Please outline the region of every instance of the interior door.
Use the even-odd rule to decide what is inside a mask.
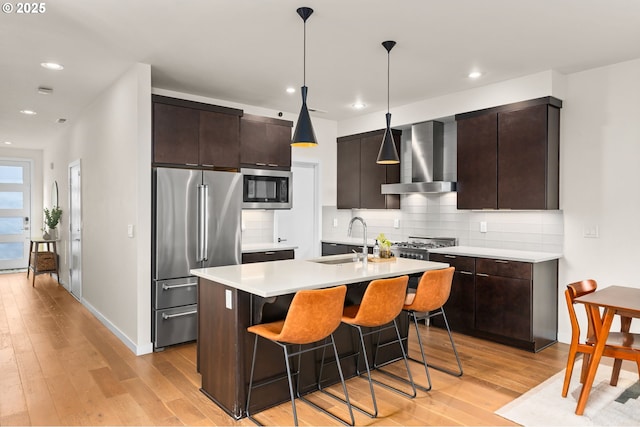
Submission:
[[[69,164],[69,234],[70,238],[69,251],[69,290],[72,295],[79,300],[81,300],[82,294],[82,223],[81,200],[81,168],[80,161]]]
[[[0,160],[0,270],[23,268],[28,267],[29,246],[31,229],[30,220],[31,216],[30,207],[31,194],[30,189],[30,162],[22,161]]]
[[[274,232],[277,241],[296,246],[295,253],[295,259],[307,259],[320,256],[319,220],[318,209],[318,187],[317,164],[307,163],[296,163],[292,166],[293,202],[291,209],[275,211]]]

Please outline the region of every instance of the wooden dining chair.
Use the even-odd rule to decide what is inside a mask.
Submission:
[[[565,294],[572,330],[572,335],[562,393],[562,398],[567,396],[574,364],[578,353],[583,353],[583,361],[580,382],[584,382],[590,357],[593,354],[598,333],[602,325],[602,317],[598,308],[585,305],[587,317],[587,332],[585,341],[580,343],[581,330],[574,307],[577,298],[595,292],[597,288],[597,282],[590,279],[568,284]],[[614,387],[617,383],[622,360],[636,361],[640,377],[640,334],[629,333],[630,318],[622,317],[622,332],[610,332],[605,345],[603,356],[615,358],[610,384]]]

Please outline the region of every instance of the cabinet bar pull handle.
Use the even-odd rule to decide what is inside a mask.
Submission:
[[[202,166],[206,167],[210,167],[212,168],[215,166],[212,164],[203,164]]]
[[[197,310],[193,310],[193,311],[186,312],[173,314],[169,314],[163,313],[162,316],[163,319],[166,320],[173,318],[185,316],[195,314],[197,314]]]
[[[502,263],[506,264],[510,262],[509,261],[503,260],[495,260],[496,263]]]
[[[173,289],[187,287],[194,286],[198,285],[195,283],[188,283],[184,284],[170,285],[164,284],[162,285],[162,289],[165,290],[171,290]]]
[[[274,167],[278,167],[280,165],[276,164],[273,164],[269,163],[268,166]]]
[[[262,163],[256,162],[255,164],[259,166],[264,166],[268,165],[266,163]]]
[[[198,164],[194,163],[186,163],[187,166],[198,166]]]
[[[272,255],[276,253],[273,251],[268,251],[263,254],[268,255]]]
[[[458,257],[451,255],[444,255],[445,259],[446,258],[456,259]]]
[[[476,273],[477,276],[485,277],[489,277],[489,275],[487,274],[480,273]]]
[[[460,274],[471,275],[474,273],[467,271],[459,271]]]

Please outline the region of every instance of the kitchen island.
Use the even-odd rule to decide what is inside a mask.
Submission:
[[[245,416],[245,403],[251,364],[253,337],[245,328],[254,324],[283,319],[293,296],[299,290],[324,288],[344,284],[348,285],[346,304],[358,304],[370,280],[407,275],[419,275],[428,270],[446,268],[449,264],[399,258],[389,262],[352,262],[352,255],[338,255],[309,260],[288,260],[190,270],[192,274],[198,276],[198,369],[202,377],[201,391],[235,419]],[[256,380],[281,376],[285,371],[281,348],[269,342],[260,339],[256,367]],[[289,397],[287,382],[278,381],[252,392],[252,410],[257,411],[287,401]],[[320,354],[309,353],[302,361],[303,366],[300,379],[300,393],[315,390]],[[354,352],[350,331],[342,325],[335,334],[338,350],[342,355]],[[346,376],[355,376],[355,357],[349,357],[342,363]],[[338,380],[336,365],[327,365],[325,377],[334,382]],[[390,349],[380,352],[382,360],[392,360],[398,356]],[[409,325],[404,316],[399,316],[405,337]],[[392,335],[381,334],[379,343],[388,342]]]

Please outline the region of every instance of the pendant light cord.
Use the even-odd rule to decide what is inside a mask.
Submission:
[[[387,90],[388,110],[388,114],[390,111],[390,101],[389,103],[390,95],[390,50],[388,50],[388,81]]]
[[[306,19],[304,19],[303,30],[303,86],[306,86]]]

